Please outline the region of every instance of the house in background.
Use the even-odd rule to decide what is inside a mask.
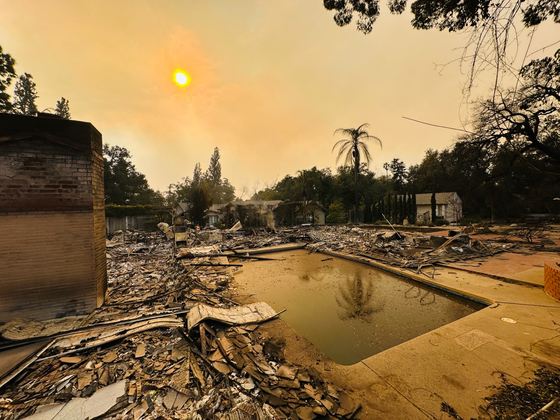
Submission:
[[[291,226],[303,224],[325,225],[327,210],[319,203],[315,201],[286,201],[279,204],[277,209],[275,211],[276,222],[278,226]]]
[[[318,203],[313,201],[308,201],[288,202],[280,200],[251,200],[243,201],[237,200],[224,204],[217,204],[213,205],[207,210],[206,215],[208,219],[208,225],[212,226],[218,221],[222,223],[227,227],[232,226],[238,221],[245,227],[265,227],[274,228],[278,226],[292,226],[298,224],[310,223],[317,225],[325,225],[326,209]]]
[[[209,226],[213,226],[216,222],[221,221],[222,217],[221,218],[222,212],[222,208],[226,205],[222,204],[212,204],[208,210],[206,212],[206,216],[208,219],[207,225]]]
[[[280,200],[248,200],[244,201],[240,200],[236,200],[223,204],[214,204],[207,210],[206,215],[208,219],[208,225],[212,226],[218,221],[222,223],[226,226],[232,226],[239,220],[244,227],[269,227],[274,228],[276,224],[274,211],[282,201]]]
[[[189,223],[189,212],[192,204],[185,202],[178,202],[173,209],[173,225],[185,225]]]
[[[448,222],[458,222],[462,217],[462,201],[456,192],[443,192],[435,194],[436,204],[436,220],[444,220]],[[416,194],[417,218],[416,223],[419,224],[432,222],[431,217],[431,203],[432,193],[424,193],[422,194]]]

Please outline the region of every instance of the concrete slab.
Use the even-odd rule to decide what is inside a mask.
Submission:
[[[23,418],[30,420],[68,420],[71,418],[77,418],[75,417],[69,417],[74,413],[79,412],[85,400],[84,398],[76,398],[64,404],[55,405],[55,406],[47,410],[41,411],[31,416]]]
[[[560,255],[555,252],[536,252],[528,254],[513,253],[505,252],[492,257],[485,258],[484,260],[470,261],[464,263],[448,264],[448,266],[460,270],[468,269],[468,271],[497,276],[543,286],[544,282],[544,264],[547,263],[553,265],[557,262],[560,262]]]
[[[534,267],[524,271],[510,275],[509,278],[520,281],[533,284],[544,285],[544,266],[540,267]]]
[[[110,408],[114,406],[119,398],[125,393],[127,381],[123,380],[98,390],[90,398],[76,398],[64,404],[57,405],[46,410],[37,409],[38,413],[24,418],[28,420],[83,420],[100,416],[107,412]]]
[[[495,367],[471,351],[461,346],[454,340],[427,334],[365,360],[361,362],[381,377],[409,401],[431,415],[439,413],[442,402],[446,402],[452,406],[464,417],[477,416],[476,407],[484,402],[484,387],[498,384],[498,379],[493,376]]]

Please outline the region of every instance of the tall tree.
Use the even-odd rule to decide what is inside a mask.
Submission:
[[[207,185],[208,192],[210,197],[210,201],[214,204],[222,204],[231,201],[235,198],[235,189],[229,182],[228,178],[222,178],[219,148],[216,147],[211,157],[208,169],[203,177]]]
[[[196,163],[195,166],[193,173],[192,185],[195,186],[197,186],[201,184],[202,180],[202,173],[200,163]]]
[[[211,157],[208,169],[206,173],[206,178],[209,182],[210,186],[215,187],[219,185],[221,180],[221,165],[219,161],[220,157],[219,149],[220,148],[216,147]]]
[[[35,83],[32,77],[29,73],[24,73],[19,78],[15,85],[13,103],[13,112],[17,114],[28,115],[33,116],[37,114],[38,110],[35,101],[38,97]]]
[[[63,97],[61,97],[61,99],[56,103],[55,114],[65,119],[70,119],[71,117],[69,105],[69,101]]]
[[[398,192],[403,192],[405,183],[406,183],[407,175],[406,165],[401,161],[397,158],[394,158],[391,163],[385,163],[384,168],[392,173],[393,177],[392,178],[396,185]]]
[[[190,210],[190,214],[191,220],[195,223],[200,226],[204,226],[205,222],[206,210],[212,205],[206,182],[202,182],[192,188],[191,195],[191,199],[192,203]]]
[[[297,171],[297,176],[286,175],[282,180],[255,193],[252,199],[259,200],[278,200],[301,201],[304,190],[308,200],[317,201],[327,208],[338,198],[339,198],[334,184],[334,178],[329,168],[318,170],[315,166],[314,168]]]
[[[12,80],[17,76],[15,72],[15,65],[16,63],[9,53],[4,53],[2,48],[0,45],[0,112],[9,112],[12,108],[12,104],[10,100],[10,95],[6,91],[11,84]]]
[[[339,149],[337,157],[337,162],[343,155],[346,167],[352,165],[354,169],[355,199],[355,204],[354,223],[358,222],[359,199],[358,192],[358,177],[360,169],[360,163],[363,155],[366,165],[370,165],[371,157],[366,141],[371,140],[375,140],[382,146],[381,140],[377,137],[369,134],[366,129],[369,125],[365,123],[356,128],[340,128],[335,131],[333,135],[341,134],[349,138],[337,141],[332,150],[338,147]]]
[[[105,169],[105,200],[106,204],[128,205],[151,204],[159,195],[150,188],[144,175],[138,172],[131,160],[131,154],[126,148],[105,144],[103,149]]]
[[[188,177],[184,177],[181,181],[169,185],[166,194],[165,193],[167,205],[174,206],[178,203],[188,202],[190,201],[191,181]]]
[[[487,147],[495,147],[504,146],[514,151],[520,155],[528,155],[528,152],[535,151],[539,153],[551,162],[560,166],[560,48],[554,56],[534,61],[523,67],[520,72],[522,86],[519,90],[511,89],[500,94],[498,99],[490,99],[482,102],[476,111],[475,134],[467,140]],[[533,166],[540,167],[544,162],[532,161]]]

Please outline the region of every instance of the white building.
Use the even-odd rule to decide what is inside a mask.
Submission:
[[[462,217],[462,201],[456,192],[435,193],[436,205],[436,218],[450,222],[458,222]],[[427,223],[431,222],[431,201],[432,193],[426,193],[422,194],[416,194],[417,218],[417,223]]]

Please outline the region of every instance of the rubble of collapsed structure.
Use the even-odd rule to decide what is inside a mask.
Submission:
[[[42,322],[18,319],[0,326],[0,418],[10,420],[26,418],[51,419],[64,413],[81,413],[71,418],[150,419],[323,419],[346,419],[359,417],[360,403],[352,399],[350,390],[339,389],[323,380],[316,368],[292,364],[277,341],[260,333],[258,324],[279,316],[266,303],[239,305],[233,274],[247,260],[267,260],[264,256],[255,255],[253,250],[288,244],[315,252],[342,254],[360,259],[408,269],[427,275],[431,266],[514,250],[516,243],[508,241],[481,241],[459,231],[447,238],[427,234],[347,227],[297,227],[275,231],[271,229],[223,231],[216,235],[185,234],[185,247],[177,248],[173,235],[136,233],[117,236],[107,242],[108,297],[104,305],[87,315]]]

